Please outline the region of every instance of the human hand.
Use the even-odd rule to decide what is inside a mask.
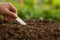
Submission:
[[[17,18],[17,11],[15,7],[9,2],[0,2],[0,14],[4,16],[4,20],[9,20],[13,18],[15,18],[13,19]]]

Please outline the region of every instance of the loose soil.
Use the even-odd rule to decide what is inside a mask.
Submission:
[[[22,25],[15,20],[8,21],[4,21],[0,20],[0,40],[60,40],[60,22],[56,21],[50,21],[42,20],[44,21],[38,20],[26,20],[24,21],[28,24],[26,26]]]

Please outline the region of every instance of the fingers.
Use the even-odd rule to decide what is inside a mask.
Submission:
[[[9,16],[6,16],[6,15],[1,19],[4,21],[9,21],[13,19]]]
[[[10,11],[9,11],[6,7],[4,12],[7,13],[5,14],[15,19],[16,18],[18,17],[16,14]]]
[[[12,20],[12,17],[8,16],[3,17],[5,18],[5,22],[6,21]]]
[[[8,17],[9,19],[7,20],[12,20],[13,18],[9,16]]]
[[[17,14],[17,10],[9,1],[10,11],[11,11],[15,13],[16,14]]]
[[[8,21],[9,17],[8,19],[8,16],[4,16],[3,20],[4,18],[4,21]]]
[[[17,16],[17,11],[15,7],[9,2],[10,3],[6,2],[8,3],[2,3],[0,9],[1,16],[2,14],[4,17],[4,20],[7,20],[12,18],[15,19],[19,16]],[[4,15],[5,15],[6,16],[4,16]]]
[[[7,16],[4,16],[2,20],[5,21],[9,20],[8,19]]]

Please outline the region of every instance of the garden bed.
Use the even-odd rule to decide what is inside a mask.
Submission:
[[[7,22],[6,20],[6,22],[1,20],[0,21],[0,40],[60,40],[60,22],[56,21],[47,21],[43,20],[45,21],[37,20],[26,20],[24,21],[28,24],[25,26],[24,26],[20,24],[16,21],[12,20]]]

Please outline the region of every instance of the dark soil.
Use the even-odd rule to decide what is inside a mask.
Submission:
[[[0,21],[0,40],[60,40],[60,22],[54,21],[47,21],[43,20],[45,21],[37,20],[25,20],[28,25],[24,26],[20,24],[16,21],[12,20],[7,22],[6,20],[6,22],[1,20]]]

